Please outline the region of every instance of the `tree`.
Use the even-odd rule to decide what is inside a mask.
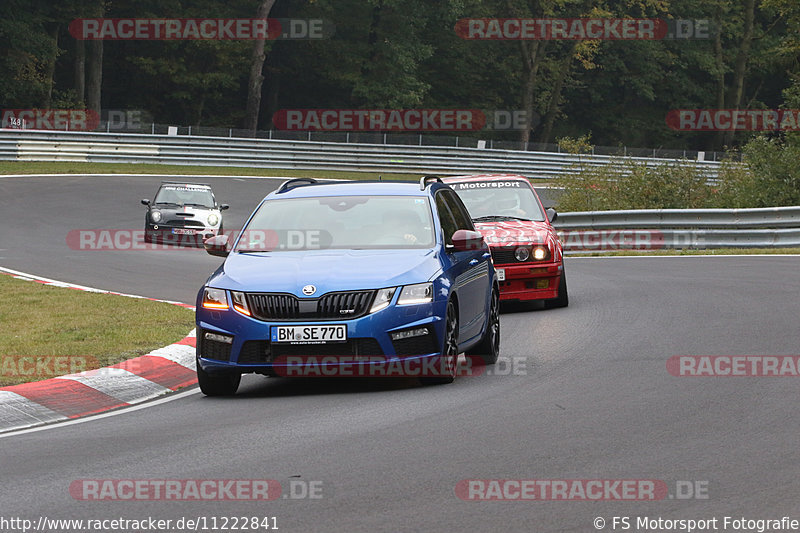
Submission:
[[[261,102],[261,93],[264,78],[262,72],[266,56],[265,47],[265,39],[261,38],[254,40],[252,50],[250,64],[250,71],[245,113],[245,119],[244,128],[250,130],[254,135],[257,128]],[[256,18],[263,19],[268,18],[270,12],[276,0],[260,0],[256,14]]]

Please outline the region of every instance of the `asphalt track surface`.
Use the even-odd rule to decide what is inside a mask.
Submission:
[[[215,400],[193,393],[112,416],[0,438],[0,518],[126,519],[241,516],[276,517],[280,531],[596,531],[593,521],[602,516],[610,532],[614,516],[637,518],[703,519],[731,517],[800,519],[799,401],[797,377],[674,377],[667,372],[666,361],[672,355],[797,355],[800,349],[800,257],[567,258],[571,306],[556,310],[507,309],[501,317],[502,357],[516,358],[515,374],[465,377],[450,385],[422,387],[413,379],[286,379],[245,376],[237,397]],[[138,200],[152,196],[161,178],[123,177],[0,178],[0,266],[74,283],[191,303],[197,290],[220,261],[197,250],[84,252],[68,248],[65,235],[72,229],[142,229],[144,209]],[[275,479],[282,484],[287,497],[289,482],[321,482],[321,499],[279,498],[272,502],[78,501],[69,494],[70,483],[82,479]],[[463,501],[455,495],[457,482],[468,479],[653,479],[666,481],[671,496],[659,501],[547,501],[485,502]],[[208,178],[219,200],[232,205],[225,224],[235,229],[277,180]],[[680,499],[676,482],[696,481],[707,487],[707,498]]]

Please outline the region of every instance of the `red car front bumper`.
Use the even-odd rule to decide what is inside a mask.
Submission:
[[[561,262],[552,262],[550,263],[495,264],[496,270],[503,271],[505,280],[499,282],[501,300],[512,300],[525,301],[551,299],[557,297],[562,268]]]

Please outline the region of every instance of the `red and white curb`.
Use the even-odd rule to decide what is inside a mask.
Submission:
[[[195,359],[195,330],[180,341],[141,356],[108,367],[54,378],[41,381],[0,388],[0,432],[17,430],[54,422],[73,419],[143,402],[178,389],[196,384]],[[66,288],[138,298],[142,297],[60,282],[0,267],[0,274],[11,275],[16,278]],[[194,309],[191,305],[176,302],[146,298],[155,301],[159,301]]]
[[[17,279],[25,280],[58,287],[74,289],[89,292],[117,295],[131,298],[142,299],[159,302],[167,303],[194,310],[195,306],[179,302],[152,298],[100,289],[74,284],[58,281],[6,268],[0,266],[0,274],[4,274],[9,275]]]

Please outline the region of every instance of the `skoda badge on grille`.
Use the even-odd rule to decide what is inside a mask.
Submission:
[[[316,291],[316,287],[313,285],[307,285],[302,288],[302,290],[303,294],[308,296],[313,295]]]

